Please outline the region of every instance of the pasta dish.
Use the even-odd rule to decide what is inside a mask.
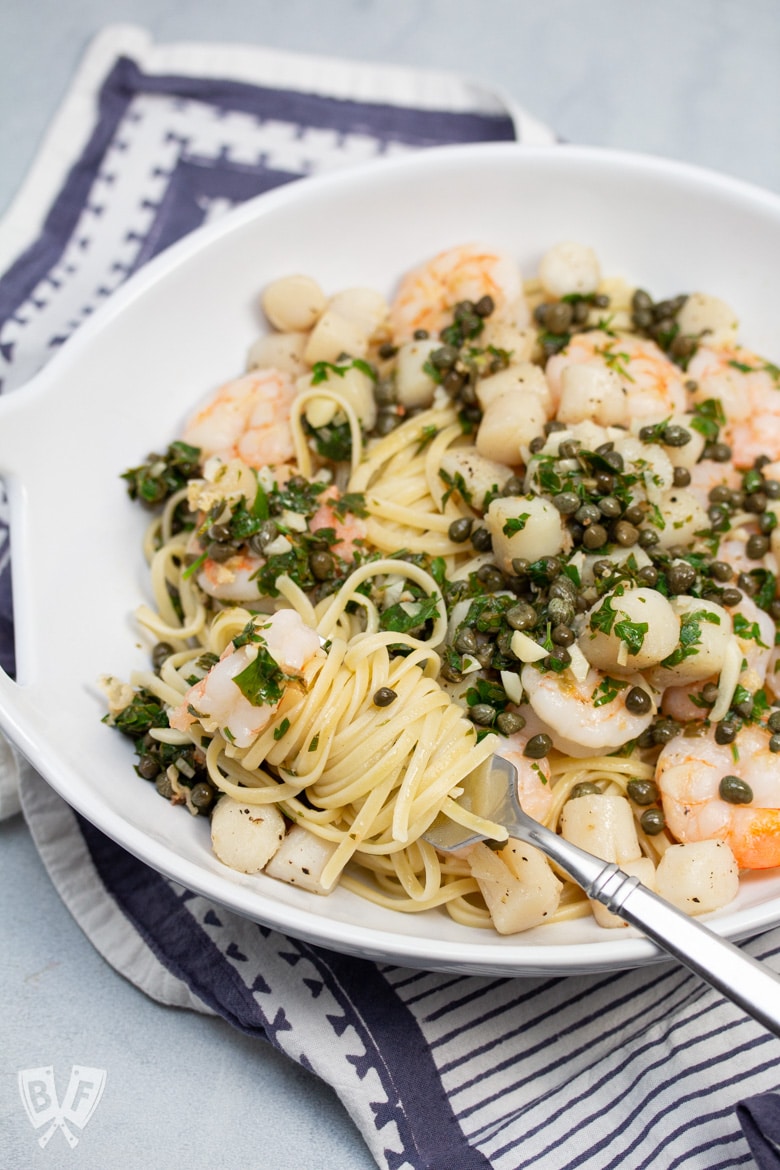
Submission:
[[[149,667],[126,681],[105,677],[109,724],[134,740],[137,773],[169,801],[209,820],[214,852],[226,865],[326,894],[339,885],[384,906],[412,913],[440,908],[462,924],[510,933],[592,912],[604,927],[621,926],[534,850],[458,803],[463,781],[497,753],[515,763],[523,810],[695,914],[718,908],[736,896],[740,871],[780,866],[780,689],[776,640],[780,497],[780,368],[740,345],[734,310],[706,291],[662,299],[602,272],[597,255],[583,243],[551,247],[530,277],[497,249],[469,244],[440,253],[403,277],[390,303],[373,288],[324,292],[309,275],[276,279],[261,295],[269,328],[251,348],[244,372],[221,386],[164,451],[124,473],[129,494],[151,512],[145,543],[151,591],[136,615],[149,643]],[[460,853],[440,854],[423,836],[440,813],[487,840]]]

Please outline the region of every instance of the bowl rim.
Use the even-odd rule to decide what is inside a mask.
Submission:
[[[85,818],[151,867],[199,894],[228,906],[238,913],[310,942],[337,950],[418,967],[520,976],[615,969],[657,961],[664,954],[644,937],[622,937],[591,943],[531,944],[492,941],[461,943],[386,932],[363,925],[351,926],[272,899],[232,882],[232,877],[213,874],[161,844],[94,798],[94,794],[59,763],[49,744],[36,737],[34,726],[14,701],[18,686],[0,671],[0,726],[54,789]],[[317,199],[320,193],[359,183],[381,181],[381,175],[472,164],[477,157],[526,166],[598,167],[651,175],[701,189],[716,190],[739,201],[771,211],[780,222],[780,196],[752,184],[699,166],[654,155],[567,144],[531,145],[501,142],[438,147],[354,165],[277,188],[252,199],[178,241],[131,276],[29,382],[0,398],[0,434],[5,421],[24,421],[98,335],[163,278],[233,232],[274,214],[275,209]],[[738,938],[773,925],[778,920],[759,905],[740,910],[723,923],[716,919],[708,923],[719,933]],[[0,468],[23,478],[23,468],[14,472],[12,452],[7,469],[0,458]]]

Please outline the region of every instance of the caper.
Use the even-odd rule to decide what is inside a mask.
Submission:
[[[658,316],[658,305],[654,312],[655,320],[651,332],[659,342],[668,341],[670,334],[675,330],[675,322],[672,316]]]
[[[624,469],[624,457],[617,451],[611,450],[613,451],[608,451],[602,456],[605,461],[612,470],[617,473],[622,473]]]
[[[612,496],[604,496],[598,503],[598,508],[603,516],[610,519],[614,519],[620,516],[622,512],[622,506],[618,500]]]
[[[323,551],[314,551],[309,558],[309,563],[312,574],[316,580],[321,581],[328,580],[333,577],[335,570],[335,564],[333,556],[329,552]]]
[[[751,787],[739,776],[728,774],[720,780],[718,792],[721,799],[732,804],[749,804],[753,799],[753,792]]]
[[[669,348],[670,355],[675,359],[680,360],[684,360],[690,358],[695,352],[697,348],[698,342],[696,337],[689,335],[678,334],[673,340]]]
[[[523,480],[519,476],[512,475],[505,483],[502,490],[502,496],[506,497],[511,496],[515,496],[523,494],[525,487]]]
[[[597,491],[604,496],[610,495],[614,490],[616,481],[614,475],[602,470],[598,470],[595,476],[595,486]]]
[[[705,450],[704,457],[711,459],[716,462],[726,463],[730,461],[732,456],[731,448],[725,443],[718,442],[705,445]]]
[[[382,359],[387,360],[395,356],[398,351],[398,347],[392,343],[384,342],[378,347],[378,356]]]
[[[765,556],[769,549],[769,538],[765,535],[756,533],[751,535],[748,539],[745,547],[748,558],[755,560],[760,560]]]
[[[459,653],[466,654],[475,654],[478,648],[478,642],[474,630],[469,627],[465,627],[457,633],[454,643],[454,647]]]
[[[374,692],[372,701],[375,706],[382,708],[386,707],[393,703],[397,697],[397,692],[391,688],[383,685]]]
[[[637,574],[637,581],[641,584],[652,588],[657,584],[659,576],[658,570],[653,565],[648,565],[639,570]]]
[[[152,663],[155,671],[159,671],[162,666],[169,656],[174,652],[172,646],[166,642],[157,642],[152,650]]]
[[[670,590],[676,594],[686,594],[696,579],[696,572],[691,565],[685,562],[676,562],[671,565],[667,572],[667,580]]]
[[[569,439],[560,443],[558,450],[559,457],[562,459],[571,459],[576,457],[581,445],[579,440]]]
[[[767,725],[772,732],[780,732],[780,710],[776,709],[772,711],[767,720]]]
[[[592,570],[594,577],[598,580],[603,580],[613,576],[616,570],[615,564],[607,558],[603,558],[595,561],[592,566]]]
[[[719,692],[718,685],[712,682],[709,682],[704,685],[701,692],[701,698],[703,702],[709,706],[713,706],[717,700]]]
[[[477,316],[482,317],[486,317],[492,314],[495,307],[495,303],[493,299],[489,294],[485,294],[475,303],[473,309]]]
[[[459,356],[459,351],[457,347],[450,345],[444,345],[431,352],[428,359],[433,367],[438,370],[443,371],[447,370],[453,367],[457,361]]]
[[[567,332],[572,324],[572,310],[571,305],[566,302],[548,303],[545,319],[545,328],[551,332],[559,334]]]
[[[731,495],[731,490],[726,484],[717,484],[710,489],[708,493],[708,501],[715,504],[729,502]]]
[[[553,745],[550,736],[544,733],[540,733],[533,736],[528,740],[523,753],[527,758],[536,759],[544,758],[550,751]]]
[[[586,525],[598,522],[601,518],[601,514],[597,506],[588,503],[580,506],[575,514],[575,519],[581,523]]]
[[[413,340],[424,340],[428,338],[429,334],[428,330],[421,328],[419,328],[414,331],[413,336]]]
[[[480,526],[472,530],[470,538],[472,545],[476,551],[483,552],[491,551],[492,547],[492,538],[489,530],[485,527]]]
[[[263,549],[269,544],[273,542],[279,534],[277,525],[271,518],[263,521],[256,535]]]
[[[213,802],[215,794],[214,788],[209,784],[205,782],[199,782],[192,787],[190,793],[190,799],[192,804],[201,813],[205,813],[211,806]]]
[[[454,369],[450,369],[444,376],[441,383],[447,394],[451,397],[455,398],[462,388],[466,380],[465,375]]]
[[[758,591],[758,584],[754,577],[749,573],[743,572],[739,572],[736,583],[739,589],[744,593],[751,597]]]
[[[766,480],[764,484],[764,490],[769,498],[775,500],[780,498],[780,481],[774,480]]]
[[[206,554],[209,559],[218,563],[225,562],[235,555],[236,551],[235,547],[231,543],[211,542],[206,549]]]
[[[738,605],[742,600],[742,592],[738,589],[729,587],[723,590],[721,597],[721,603],[728,608]]]
[[[575,615],[575,608],[571,601],[567,598],[552,597],[548,603],[548,615],[550,619],[557,626],[569,626],[574,619]]]
[[[639,531],[638,544],[645,549],[652,547],[659,543],[660,538],[658,532],[648,528],[644,528]]]
[[[479,703],[470,707],[468,713],[471,721],[481,726],[489,726],[493,724],[497,713],[495,707],[487,703]]]
[[[449,539],[456,543],[463,543],[468,540],[472,530],[474,522],[473,518],[469,517],[461,517],[451,522],[448,531]]]
[[[733,573],[733,568],[727,562],[721,561],[713,561],[709,568],[710,575],[716,580],[720,582],[725,582],[731,580]]]
[[[552,502],[556,509],[563,515],[572,515],[577,512],[580,506],[580,500],[577,494],[571,491],[564,491],[553,496]]]
[[[643,289],[637,288],[632,295],[631,306],[634,311],[651,310],[653,305],[652,297]]]
[[[662,440],[664,445],[673,448],[680,448],[688,444],[691,440],[692,436],[689,430],[684,427],[677,425],[672,424],[665,426],[662,432]]]
[[[620,519],[613,529],[613,537],[616,543],[624,547],[631,547],[636,544],[639,536],[639,529],[632,524]]]
[[[160,773],[160,765],[155,757],[148,755],[144,755],[139,761],[137,768],[138,775],[145,780],[152,780]]]
[[[560,575],[561,569],[561,563],[559,558],[555,556],[546,556],[540,558],[538,562],[540,572],[548,581],[552,581]]]
[[[768,498],[765,492],[761,491],[757,491],[747,495],[744,504],[745,511],[758,515],[765,512],[768,504]]]
[[[608,541],[608,533],[606,529],[602,524],[594,523],[587,528],[583,534],[582,541],[583,546],[590,550],[596,549],[601,547]]]
[[[528,576],[528,571],[530,563],[526,558],[512,558],[512,570],[515,575],[520,578],[524,578]]]
[[[649,836],[653,836],[658,834],[664,830],[665,826],[665,820],[663,812],[660,808],[649,808],[644,811],[640,818],[640,825],[643,831]]]
[[[653,726],[653,737],[656,744],[663,745],[671,741],[678,732],[679,728],[672,720],[660,720]]]
[[[531,605],[521,602],[513,606],[505,613],[506,621],[513,630],[524,630],[533,628],[538,623],[538,616],[536,611]]]
[[[561,421],[557,419],[552,419],[544,422],[544,432],[546,436],[548,436],[554,433],[562,431],[567,429],[565,424]]]
[[[595,795],[602,795],[601,790],[596,783],[586,781],[575,784],[571,790],[568,799],[577,799],[584,796]]]
[[[565,625],[557,625],[551,629],[551,640],[556,646],[567,647],[572,645],[575,640],[575,635],[572,629]]]
[[[627,795],[633,802],[641,806],[645,806],[653,804],[657,802],[659,798],[659,790],[654,780],[632,779],[627,783]]]
[[[778,520],[777,515],[773,512],[765,512],[758,517],[758,523],[760,532],[766,535],[770,535],[778,525]]]
[[[675,467],[673,473],[673,487],[686,487],[690,485],[691,481],[691,473],[689,469],[682,467]]]
[[[734,722],[728,720],[724,720],[717,724],[715,731],[715,739],[716,743],[723,745],[732,743],[736,737],[737,731],[737,727]]]
[[[652,700],[649,694],[641,686],[634,686],[628,692],[626,696],[625,703],[626,709],[633,714],[646,714],[653,708]]]
[[[624,520],[634,525],[638,525],[642,523],[645,518],[645,507],[641,504],[635,504],[627,508],[623,515]]]
[[[173,786],[171,781],[166,772],[160,772],[155,779],[155,786],[158,794],[165,798],[170,800],[174,794]]]
[[[376,434],[380,436],[384,436],[390,434],[399,424],[401,420],[399,415],[393,410],[385,409],[379,411],[373,428]]]
[[[491,564],[487,564],[480,567],[476,575],[480,583],[485,586],[487,591],[493,593],[500,591],[505,586],[505,577],[501,570],[496,566]]]
[[[516,712],[505,711],[497,716],[496,721],[497,728],[502,735],[510,736],[520,731],[525,727],[526,721],[524,717]]]
[[[545,446],[546,439],[542,436],[536,436],[530,441],[529,448],[531,454],[539,453]]]
[[[776,733],[771,736],[768,744],[770,752],[775,753],[780,752],[780,734]]]
[[[577,587],[567,576],[558,576],[554,581],[550,583],[548,595],[550,599],[557,598],[571,602],[572,604],[576,601],[577,593]]]

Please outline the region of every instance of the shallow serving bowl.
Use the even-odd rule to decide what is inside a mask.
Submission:
[[[594,149],[503,144],[438,149],[290,185],[258,198],[171,248],[130,280],[29,385],[0,399],[0,469],[11,498],[12,554],[18,681],[0,673],[0,725],[58,792],[95,825],[152,866],[192,889],[260,922],[331,948],[400,964],[483,974],[568,973],[637,965],[659,957],[655,947],[631,930],[604,930],[589,920],[549,926],[510,938],[459,927],[442,912],[413,916],[381,910],[341,890],[324,899],[264,877],[240,875],[222,866],[211,854],[208,823],[169,805],[133,773],[131,744],[100,723],[105,708],[96,681],[105,672],[122,677],[147,664],[131,614],[148,593],[140,540],[147,518],[128,500],[120,474],[175,437],[194,403],[242,369],[246,351],[262,326],[257,294],[270,279],[293,272],[309,272],[330,292],[352,285],[371,285],[390,295],[401,272],[447,246],[470,241],[486,242],[516,254],[528,276],[550,244],[572,238],[594,246],[606,271],[642,285],[656,298],[701,289],[725,298],[740,313],[742,341],[775,361],[780,357],[776,310],[780,300],[780,198],[727,178],[667,161]],[[735,903],[710,921],[722,933],[737,938],[780,922],[780,870],[749,875]]]

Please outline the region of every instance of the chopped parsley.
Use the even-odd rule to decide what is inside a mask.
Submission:
[[[377,372],[369,363],[362,359],[356,358],[342,364],[338,364],[325,361],[316,362],[312,367],[311,380],[311,385],[315,386],[327,381],[331,374],[343,379],[349,369],[355,369],[367,376],[373,381],[377,382]]]
[[[507,519],[502,528],[504,535],[510,536],[523,531],[530,516],[530,513],[522,513],[521,515]]]
[[[628,685],[626,681],[613,678],[609,676],[605,676],[594,693],[593,702],[593,707],[600,707],[613,701],[618,695]]]
[[[720,616],[706,610],[697,610],[682,617],[678,646],[660,665],[667,667],[675,667],[685,660],[699,653],[698,647],[701,641],[701,622],[707,622],[711,624],[720,625]]]
[[[128,493],[131,499],[140,501],[144,506],[152,508],[161,504],[176,492],[185,487],[189,479],[199,474],[200,449],[180,441],[174,441],[169,445],[165,454],[150,454],[146,463],[122,473],[122,478],[126,480]]]

